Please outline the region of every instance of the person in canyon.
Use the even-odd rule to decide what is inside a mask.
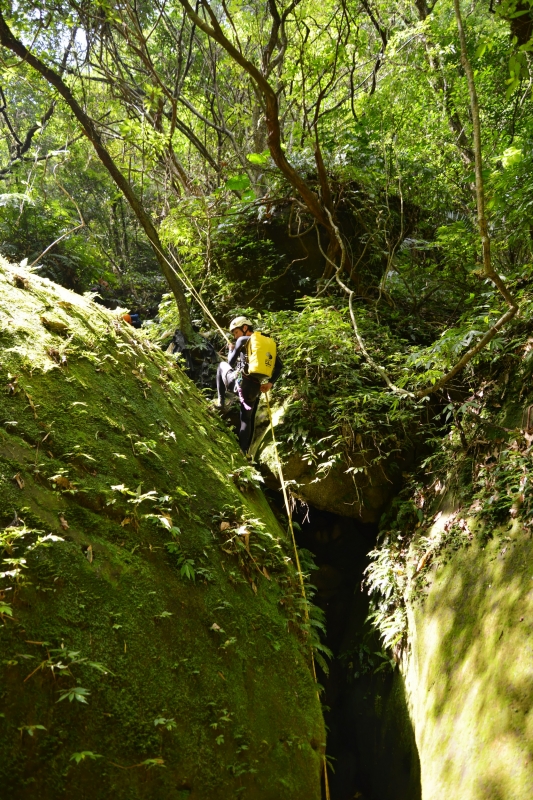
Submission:
[[[230,322],[230,331],[235,341],[229,345],[228,361],[224,361],[219,364],[217,372],[217,405],[220,410],[224,410],[226,391],[238,393],[240,405],[238,437],[241,449],[246,455],[252,440],[256,414],[261,394],[269,391],[281,374],[282,362],[275,349],[275,345],[270,338],[256,332],[274,346],[274,352],[269,360],[270,366],[265,369],[265,374],[249,371],[251,350],[258,338],[254,333],[254,329],[250,320],[244,316],[238,316]],[[267,350],[267,357],[271,355]]]

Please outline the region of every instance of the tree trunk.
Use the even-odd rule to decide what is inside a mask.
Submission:
[[[327,230],[330,235],[334,236],[333,231],[323,206],[318,197],[287,159],[283,151],[281,140],[278,99],[274,90],[268,81],[251,61],[246,58],[227,38],[221,28],[211,8],[207,2],[203,2],[202,6],[207,11],[213,27],[207,24],[203,18],[196,12],[187,0],[179,0],[186,13],[195,25],[224,48],[230,57],[249,74],[263,98],[265,105],[265,119],[268,147],[273,160],[292,187],[298,192],[314,219]]]
[[[23,43],[15,39],[0,10],[0,44],[21,58],[51,84],[63,98],[82,127],[84,132],[93,146],[99,158],[127,200],[149,239],[160,267],[174,295],[178,308],[181,330],[188,339],[194,336],[190,316],[190,312],[180,280],[165,255],[157,230],[126,177],[121,172],[103,143],[94,122],[83,110],[62,78],[28,50]]]

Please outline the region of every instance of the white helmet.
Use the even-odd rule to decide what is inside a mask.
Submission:
[[[229,326],[229,330],[232,331],[237,328],[242,328],[243,324],[249,327],[253,327],[252,323],[247,317],[243,316],[237,316],[230,322]]]

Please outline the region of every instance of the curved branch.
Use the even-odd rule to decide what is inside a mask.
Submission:
[[[453,1],[461,48],[461,61],[467,77],[473,128],[478,226],[483,250],[483,263],[485,276],[493,283],[507,303],[509,308],[472,348],[468,350],[449,372],[444,375],[432,386],[412,393],[395,386],[386,373],[370,356],[359,333],[352,305],[353,292],[341,281],[339,276],[346,257],[344,243],[338,229],[334,224],[330,212],[326,209],[334,232],[342,252],[341,264],[336,269],[335,275],[337,282],[349,296],[350,311],[352,322],[357,340],[367,360],[378,372],[392,391],[414,398],[421,399],[439,390],[464,368],[496,335],[518,312],[518,305],[505,283],[493,268],[491,260],[490,241],[485,211],[484,186],[482,168],[481,129],[479,107],[473,71],[468,57],[466,39],[461,14],[459,0]]]
[[[483,168],[481,144],[481,131],[479,105],[472,67],[468,58],[466,38],[461,15],[459,0],[453,0],[461,47],[461,61],[467,77],[472,118],[475,164],[475,177],[478,224],[483,250],[483,262],[485,274],[495,285],[509,306],[516,312],[518,308],[516,302],[504,282],[492,267],[490,247],[490,241],[485,211]]]
[[[178,0],[193,23],[208,36],[213,39],[225,49],[229,56],[249,74],[265,101],[265,117],[269,150],[274,161],[289,183],[297,190],[315,219],[331,232],[331,226],[318,197],[309,187],[286,158],[281,145],[281,136],[279,118],[279,110],[277,94],[260,70],[250,61],[229,40],[224,33],[212,9],[205,0],[202,4],[209,16],[211,25],[195,12],[188,0]]]
[[[67,104],[94,148],[100,160],[124,195],[144,230],[151,244],[160,267],[176,299],[180,318],[181,330],[188,336],[194,336],[190,318],[190,314],[184,292],[181,286],[163,253],[163,248],[156,229],[149,215],[144,208],[130,183],[117,166],[105,146],[93,120],[85,112],[59,74],[54,71],[27,49],[23,43],[15,38],[0,10],[0,44],[21,58],[55,88]]]
[[[395,385],[390,379],[387,373],[372,357],[367,350],[364,341],[360,335],[353,307],[353,299],[354,291],[349,289],[340,277],[342,271],[347,257],[344,242],[338,228],[334,223],[331,213],[326,209],[328,216],[342,253],[340,265],[336,269],[335,278],[340,287],[348,294],[350,315],[356,338],[360,348],[366,360],[378,373],[383,379],[388,387],[393,393],[412,398],[414,398],[415,394]]]
[[[46,248],[27,268],[29,270],[48,252],[57,244],[72,233],[86,226],[86,224],[80,209],[76,202],[65,188],[59,182],[56,177],[55,173],[58,165],[57,164],[52,173],[53,179],[60,189],[76,208],[80,220],[79,224],[72,228],[59,237]]]
[[[11,158],[8,165],[0,171],[1,176],[6,175],[11,172],[13,168],[18,162],[23,161],[25,155],[31,147],[35,134],[39,131],[43,129],[54,113],[56,103],[55,98],[51,103],[41,119],[40,123],[32,125],[28,130],[23,141],[19,139],[12,126],[7,113],[7,102],[2,88],[0,86],[0,99],[3,103],[0,107],[0,111],[16,143],[15,153]],[[66,48],[59,66],[59,75],[62,76],[66,69],[67,63],[77,32],[77,28],[73,28],[69,43]]]

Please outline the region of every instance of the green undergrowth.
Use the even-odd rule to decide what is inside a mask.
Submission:
[[[299,590],[288,542],[247,468],[232,434],[208,409],[203,397],[175,363],[147,338],[93,302],[2,262],[0,270],[0,549],[0,668],[3,676],[0,697],[0,784],[10,797],[153,798],[318,798],[324,731],[316,689],[309,667],[309,629],[295,610]]]
[[[372,366],[366,361],[357,347],[345,299],[340,297],[305,298],[296,302],[297,310],[272,312],[252,316],[257,329],[267,331],[276,339],[284,366],[282,376],[273,390],[273,403],[284,406],[284,413],[276,429],[282,459],[297,452],[320,477],[338,463],[353,474],[380,465],[397,474],[399,457],[414,446],[422,423],[429,430],[431,417],[426,403],[414,404],[388,392]],[[361,327],[370,344],[374,357],[396,378],[401,378],[407,370],[407,360],[412,348],[408,343],[383,325],[379,326],[371,313],[365,309],[361,314]],[[174,301],[167,299],[160,305],[158,321],[148,328],[150,338],[166,343],[178,323]]]
[[[443,427],[440,436],[433,439],[433,451],[410,478],[381,521],[381,531],[367,573],[367,584],[373,596],[372,620],[380,632],[385,645],[399,651],[406,645],[408,633],[407,607],[410,603],[423,604],[436,578],[458,551],[466,548],[491,549],[506,548],[509,542],[530,537],[533,523],[533,487],[530,480],[533,463],[533,412],[531,315],[523,308],[520,322],[502,338],[500,351],[487,359],[471,383],[471,394],[454,392],[440,417]]]
[[[275,430],[283,460],[297,452],[311,470],[315,483],[338,466],[354,478],[354,497],[365,493],[365,475],[375,468],[382,470],[396,495],[380,521],[381,531],[366,578],[373,600],[371,619],[387,648],[400,652],[407,642],[407,604],[410,599],[423,601],[439,565],[445,564],[457,550],[494,537],[505,537],[511,523],[529,531],[533,502],[528,475],[532,465],[528,427],[533,430],[533,393],[529,390],[533,369],[533,299],[529,279],[529,268],[518,267],[505,276],[520,308],[515,320],[501,331],[444,390],[419,403],[391,393],[357,347],[345,298],[333,295],[297,300],[296,310],[271,312],[253,316],[255,325],[277,338],[284,364],[283,374],[273,392],[275,404],[284,409]],[[354,304],[360,331],[372,356],[398,385],[413,390],[432,386],[503,313],[503,300],[488,283],[478,281],[453,319],[434,326],[432,343],[408,340],[410,318],[401,319],[399,286],[391,286],[390,305]],[[174,313],[172,303],[165,304],[153,332],[167,326]],[[453,513],[444,519],[443,500],[453,505]]]
[[[250,308],[240,310],[250,316],[257,328],[270,333],[277,341],[285,369],[273,392],[274,402],[285,409],[276,427],[282,457],[298,453],[320,478],[337,465],[352,473],[357,483],[357,472],[382,467],[392,481],[399,485],[406,461],[421,460],[442,437],[434,418],[451,402],[453,417],[463,417],[462,402],[509,359],[513,360],[517,351],[527,339],[533,304],[528,268],[518,267],[505,276],[519,306],[519,316],[482,350],[444,391],[418,401],[389,391],[382,378],[363,355],[356,340],[345,295],[332,286],[323,295],[299,298],[293,310],[257,312]],[[372,358],[386,371],[395,384],[413,392],[433,386],[499,318],[506,307],[502,298],[487,281],[480,282],[475,260],[469,264],[469,295],[457,301],[455,311],[435,320],[424,334],[416,327],[427,323],[422,312],[416,317],[407,309],[406,290],[401,280],[403,264],[396,265],[385,302],[354,301],[354,310],[361,335]],[[161,303],[157,320],[147,328],[152,339],[166,343],[179,322],[174,301],[169,296]],[[455,230],[453,242],[457,253],[463,245],[460,234]],[[203,331],[220,344],[215,331]],[[448,289],[442,291],[447,296],[446,309],[450,304]]]

